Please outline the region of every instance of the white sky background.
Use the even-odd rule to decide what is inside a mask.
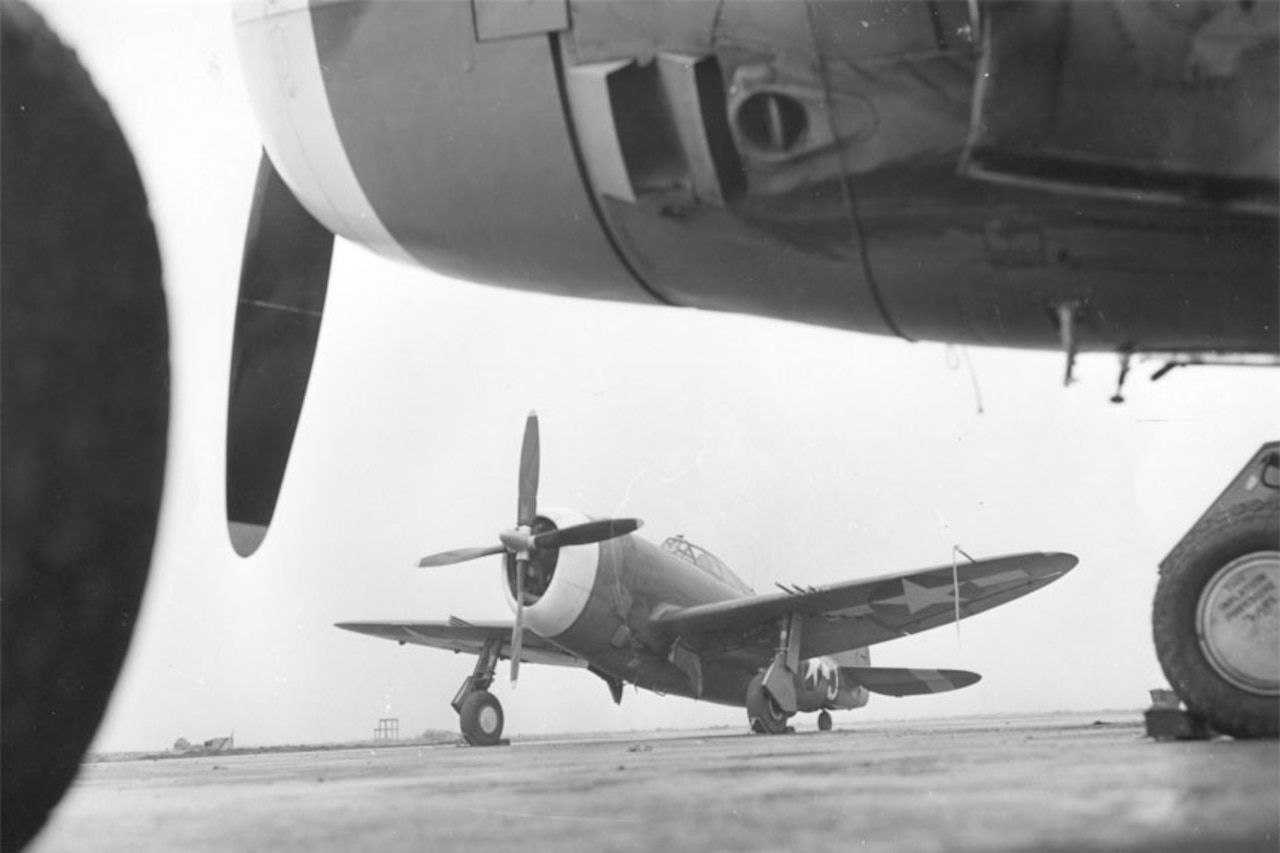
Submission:
[[[974,669],[985,676],[976,687],[936,697],[874,699],[866,710],[836,715],[837,727],[893,717],[1145,706],[1147,689],[1164,683],[1150,641],[1150,607],[1158,562],[1262,442],[1280,432],[1280,379],[1273,370],[1209,368],[1177,371],[1156,385],[1145,381],[1155,364],[1138,365],[1124,406],[1111,406],[1116,360],[1086,356],[1078,367],[1079,385],[1063,390],[1060,354],[970,350],[986,411],[979,416],[969,373],[948,365],[948,349],[742,317],[572,301],[449,282],[340,242],[310,391],[273,528],[262,550],[248,561],[233,556],[224,524],[224,452],[228,374],[240,256],[260,145],[240,78],[227,3],[35,0],[110,100],[139,161],[162,246],[173,343],[173,411],[166,499],[145,607],[125,670],[95,750],[153,749],[234,732],[240,745],[315,742],[369,738],[379,717],[399,717],[402,734],[457,727],[449,701],[475,659],[338,632],[336,620],[506,618],[497,558],[430,572],[413,567],[422,554],[490,542],[514,517],[517,462],[524,415],[536,407],[542,420],[542,503],[644,518],[650,540],[680,532],[717,553],[760,592],[779,582],[814,585],[948,563],[955,542],[977,557],[1031,550],[1069,550],[1082,558],[1074,573],[1035,595],[946,629],[873,648],[875,664]],[[497,681],[510,734],[745,724],[744,711],[630,690],[615,708],[602,681],[582,671],[526,666],[517,692]]]

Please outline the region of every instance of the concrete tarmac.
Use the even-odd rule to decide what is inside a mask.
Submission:
[[[37,853],[68,851],[401,850],[698,850],[1187,850],[1280,850],[1280,753],[1276,742],[1155,742],[1145,737],[1139,713],[1133,712],[890,723],[843,720],[837,730],[768,737],[729,732],[651,733],[516,742],[510,747],[411,746],[89,763],[33,849]]]

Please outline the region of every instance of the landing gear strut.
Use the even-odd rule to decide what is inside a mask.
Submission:
[[[773,660],[768,667],[750,680],[745,701],[752,732],[774,734],[792,731],[787,724],[787,719],[798,711],[795,682],[800,660],[799,655],[802,619],[799,614],[793,613],[782,617],[778,622],[779,639]]]
[[[501,736],[504,724],[504,715],[500,702],[488,689],[492,683],[498,659],[498,650],[504,638],[496,637],[488,641],[478,657],[473,673],[465,679],[451,704],[460,717],[460,728],[465,741],[474,746],[491,746],[508,744]]]

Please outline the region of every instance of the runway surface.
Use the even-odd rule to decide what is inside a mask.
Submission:
[[[518,742],[509,747],[482,749],[443,745],[89,763],[32,851],[379,850],[833,850],[1280,850],[1280,753],[1276,742],[1155,742],[1146,738],[1138,712],[856,724],[830,731],[767,737],[728,732],[650,733]]]

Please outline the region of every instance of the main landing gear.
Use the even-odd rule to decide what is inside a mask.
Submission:
[[[498,649],[503,640],[496,638],[487,643],[479,656],[473,673],[465,679],[451,704],[459,714],[461,732],[467,743],[474,746],[486,746],[505,745],[510,742],[501,737],[504,724],[504,715],[500,702],[488,689],[492,683],[498,659]]]
[[[787,723],[789,717],[764,687],[764,673],[760,672],[750,680],[746,696],[746,706],[752,732],[759,734],[778,734],[787,733],[790,728]]]
[[[491,746],[503,743],[501,738],[504,722],[503,710],[499,701],[494,695],[486,690],[473,690],[465,695],[459,709],[461,731],[468,744],[479,746]]]
[[[799,651],[801,636],[801,620],[798,614],[790,614],[779,619],[779,638],[773,661],[768,667],[754,676],[749,682],[745,702],[752,732],[763,734],[779,734],[794,731],[788,724],[788,719],[799,710],[795,688],[795,675],[799,666]]]
[[[1240,738],[1274,738],[1280,735],[1280,442],[1264,446],[1163,562],[1154,605],[1153,626],[1157,654],[1167,678],[1190,712],[1218,732]]]
[[[764,673],[760,672],[750,681],[747,692],[746,705],[752,732],[758,734],[781,734],[794,732],[794,728],[788,724],[792,715],[783,710],[764,685]],[[824,732],[831,731],[833,723],[830,713],[824,709],[819,712],[817,719],[817,730]]]

